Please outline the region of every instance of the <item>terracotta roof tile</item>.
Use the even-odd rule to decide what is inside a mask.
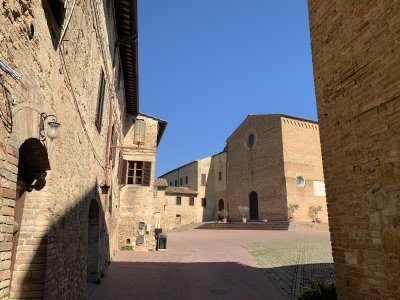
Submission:
[[[198,192],[186,187],[167,187],[166,192],[166,194],[178,194],[193,195],[197,195],[198,193]]]

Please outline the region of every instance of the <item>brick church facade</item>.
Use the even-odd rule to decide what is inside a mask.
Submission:
[[[288,220],[288,204],[293,203],[298,204],[299,208],[295,213],[295,218],[302,221],[311,220],[308,215],[309,206],[321,206],[322,210],[319,216],[321,221],[327,222],[327,213],[318,124],[313,121],[285,115],[249,115],[227,140],[226,146],[224,151],[213,156],[198,160],[173,170],[161,176],[171,184],[180,187],[188,187],[198,192],[199,202],[205,202],[207,207],[203,207],[203,215],[191,221],[195,222],[215,220],[217,211],[223,209],[228,209],[230,221],[241,221],[242,214],[238,211],[238,206],[249,206],[249,212],[247,218],[253,221],[272,220]]]

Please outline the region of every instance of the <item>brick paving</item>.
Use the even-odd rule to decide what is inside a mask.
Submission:
[[[186,231],[169,233],[167,242],[168,250],[164,252],[151,252],[125,251],[117,253],[100,285],[96,285],[90,292],[89,300],[156,299],[253,299],[271,299],[275,300],[287,299],[287,295],[282,290],[275,280],[264,271],[268,268],[277,269],[274,273],[288,281],[293,280],[293,276],[284,277],[285,269],[279,267],[279,259],[275,258],[274,262],[266,260],[259,255],[255,255],[262,245],[275,244],[285,240],[295,241],[304,237],[323,236],[328,237],[327,233],[303,233],[292,231],[248,231],[200,230],[190,229]],[[304,257],[312,257],[310,253],[304,250]],[[289,260],[296,263],[288,251]],[[287,247],[292,247],[294,242]]]
[[[325,232],[299,232],[299,235],[294,237],[287,237],[277,240],[243,245],[242,247],[248,251],[262,269],[267,278],[271,280],[276,287],[286,299],[292,299],[296,297],[304,287],[310,287],[312,281],[322,282],[327,284],[334,283],[335,280],[329,235]]]

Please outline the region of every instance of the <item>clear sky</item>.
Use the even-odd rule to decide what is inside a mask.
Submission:
[[[249,114],[282,113],[316,120],[316,109],[312,67],[307,5],[307,0],[138,0],[139,44],[139,104],[141,112],[166,120],[168,125],[158,150],[156,166],[156,175],[158,176],[191,161],[218,153],[224,148],[226,139]]]

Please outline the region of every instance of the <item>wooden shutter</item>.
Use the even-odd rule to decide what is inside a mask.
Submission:
[[[127,167],[128,161],[122,159],[122,153],[120,152],[119,170],[119,183],[122,184],[126,184],[126,179]]]
[[[102,121],[103,109],[104,103],[105,83],[105,79],[103,70],[101,69],[99,84],[98,98],[96,112],[96,118],[95,123],[96,127],[99,132],[101,131]]]
[[[143,165],[144,173],[142,184],[144,186],[150,186],[151,174],[151,162],[144,162],[144,167]]]
[[[113,147],[111,151],[112,157],[112,168],[114,168],[115,164],[116,153],[117,149],[116,150],[117,142],[117,135],[115,132],[112,143]]]

